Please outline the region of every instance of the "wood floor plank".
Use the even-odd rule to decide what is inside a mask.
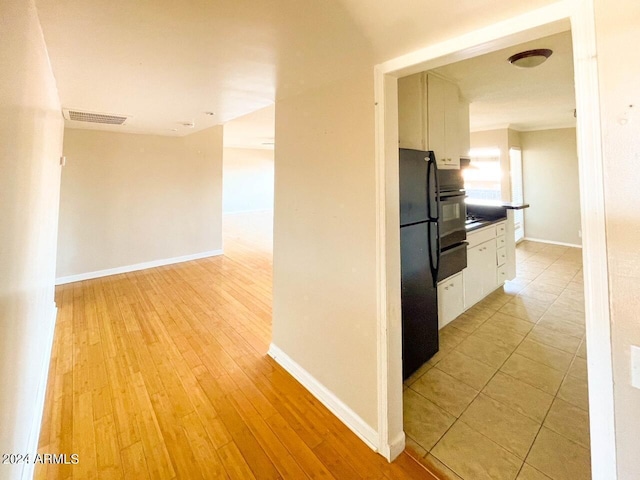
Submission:
[[[215,447],[211,442],[207,433],[197,413],[193,412],[182,419],[184,426],[184,430],[195,458],[196,463],[202,472],[204,478],[222,478],[226,475],[224,467],[219,457]]]
[[[172,478],[175,474],[167,448],[147,389],[141,374],[139,373],[134,375],[132,383],[135,394],[137,409],[137,417],[141,441],[147,462],[148,466],[148,472],[152,478]]]
[[[73,382],[73,375],[71,370],[63,375],[63,395],[59,400],[61,403],[61,414],[59,420],[60,424],[59,437],[56,441],[51,443],[51,447],[55,449],[45,453],[62,453],[69,452],[73,453],[73,424],[76,413],[74,409]],[[72,476],[73,471],[71,465],[63,465],[59,467],[59,478],[68,478]]]
[[[196,462],[195,456],[193,452],[182,424],[179,418],[172,409],[172,405],[164,391],[151,396],[151,402],[169,455],[177,477],[182,478],[187,478],[196,480],[205,478]]]
[[[117,436],[113,415],[109,414],[94,421],[95,428],[96,454],[96,460],[98,472],[98,478],[103,479],[117,479],[123,477],[123,473]]]
[[[144,449],[141,442],[137,442],[121,450],[122,465],[125,479],[136,480],[153,480],[147,469],[147,462],[144,453]]]
[[[229,400],[227,396],[214,395],[209,397],[211,402],[219,413],[221,419],[233,439],[233,443],[239,448],[243,456],[253,472],[261,478],[268,479],[275,479],[279,477],[277,470],[233,405]],[[218,383],[211,376],[204,391],[210,396],[212,383]],[[222,392],[223,389],[217,388],[215,389]]]
[[[265,451],[280,473],[285,478],[298,478],[302,479],[307,478],[307,476],[280,441],[248,399],[240,391],[236,391],[231,394],[231,400],[243,419],[258,442]]]
[[[233,480],[244,480],[259,479],[262,477],[256,477],[248,465],[234,442],[231,442],[217,450],[229,478]]]
[[[311,479],[331,479],[335,478],[309,447],[296,433],[282,416],[277,414],[265,420],[275,434],[291,454],[301,466],[303,470]]]
[[[73,437],[72,440],[72,451],[66,454],[76,453],[82,461],[72,467],[77,478],[96,479],[98,474],[97,462],[96,443],[92,402],[92,392],[86,391],[74,397]]]
[[[324,441],[313,450],[314,454],[318,457],[335,478],[340,479],[359,479],[364,477],[359,475],[352,465],[337,452],[327,441]]]
[[[119,357],[111,358],[106,356],[105,360],[112,396],[112,404],[117,431],[121,448],[125,448],[132,444],[140,442],[140,437],[139,430],[135,416],[136,412],[136,405],[135,401],[132,397],[131,387],[129,381],[129,372],[123,358]]]
[[[272,290],[271,253],[259,240],[231,236],[225,242],[225,255],[60,286],[56,290],[58,313],[39,448],[39,453],[80,453],[80,465],[37,465],[35,479],[195,479],[204,478],[271,479],[416,478],[433,479],[422,467],[404,454],[391,465],[371,450],[292,377],[266,355],[271,339],[271,300]]]

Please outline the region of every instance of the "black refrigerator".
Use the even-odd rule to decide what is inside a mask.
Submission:
[[[438,228],[439,207],[437,166],[434,152],[404,149],[400,149],[399,161],[400,199],[401,280],[402,322],[403,378],[406,379],[437,352],[439,347],[438,334],[438,318],[437,285],[440,251]]]

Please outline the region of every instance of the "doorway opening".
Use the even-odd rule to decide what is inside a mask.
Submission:
[[[464,178],[466,198],[466,263],[450,268],[442,223],[439,229],[440,270],[447,273],[438,276],[437,296],[428,281],[416,289],[418,264],[428,258],[417,248],[407,248],[408,232],[403,212],[417,204],[411,195],[416,187],[405,175],[410,157],[400,151],[400,186],[403,334],[403,374],[406,378],[403,396],[404,428],[410,450],[430,467],[468,480],[482,477],[480,471],[515,479],[523,470],[562,479],[566,469],[579,478],[590,478],[589,429],[581,249],[529,241],[515,248],[523,211],[534,211],[533,219],[544,215],[546,223],[557,223],[537,230],[548,237],[572,222],[573,204],[579,204],[579,196],[571,197],[568,186],[578,182],[577,169],[564,168],[575,157],[575,100],[570,30],[402,78],[398,82],[399,147],[404,148],[421,143],[438,158],[443,156],[443,146],[449,150],[438,171],[440,191],[452,175]],[[515,53],[544,47],[554,52],[552,58],[531,72],[514,68],[507,60]],[[531,154],[527,182],[533,194],[544,191],[544,201],[533,195],[530,201],[522,196],[522,154],[512,144]],[[428,128],[409,128],[417,106]],[[425,353],[413,366],[408,361],[415,349]],[[460,155],[460,168],[453,168],[447,158]],[[561,182],[549,177],[550,164],[555,163],[555,177],[564,176]],[[418,312],[416,298],[433,306]],[[423,94],[416,96],[413,82],[418,82]],[[507,119],[508,128],[492,128]],[[554,216],[545,211],[547,204],[553,205]],[[566,152],[565,143],[574,146],[574,152]],[[541,103],[547,104],[542,113],[535,106]],[[445,102],[432,98],[445,94]],[[439,350],[432,348],[439,336]],[[413,323],[421,318],[420,329]],[[420,177],[411,169],[411,178]]]
[[[250,253],[255,260],[270,266],[272,262],[273,244],[274,167],[275,106],[272,105],[231,121],[224,125],[223,160],[223,241],[226,256],[242,255]]]
[[[401,326],[399,240],[397,235],[398,207],[398,181],[397,78],[433,69],[456,61],[567,30],[570,19],[574,44],[577,109],[585,113],[577,128],[580,157],[580,191],[590,193],[581,197],[584,255],[585,301],[578,302],[586,313],[586,342],[589,352],[589,372],[590,410],[600,412],[590,418],[591,437],[592,471],[594,478],[615,478],[615,443],[613,419],[613,388],[611,368],[606,266],[602,263],[605,256],[593,254],[605,251],[602,186],[598,183],[602,178],[598,104],[595,55],[590,54],[593,47],[593,20],[586,5],[579,11],[569,9],[568,4],[561,8],[553,8],[501,24],[499,29],[485,29],[472,36],[463,37],[380,65],[376,70],[378,161],[378,195],[382,205],[378,212],[380,273],[379,282],[380,303],[379,356],[380,378],[380,449],[392,459],[403,446],[402,406]],[[495,34],[499,30],[508,33],[503,35]],[[466,432],[456,432],[462,438]]]

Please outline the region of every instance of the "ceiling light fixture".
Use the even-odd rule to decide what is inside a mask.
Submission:
[[[515,54],[508,58],[509,63],[520,68],[533,68],[543,63],[552,55],[553,51],[549,49],[536,49],[522,52]]]

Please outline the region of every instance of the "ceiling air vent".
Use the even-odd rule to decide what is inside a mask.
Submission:
[[[63,109],[64,118],[75,121],[95,123],[99,124],[122,125],[126,122],[129,117],[125,115],[117,115],[82,111],[67,109]]]

